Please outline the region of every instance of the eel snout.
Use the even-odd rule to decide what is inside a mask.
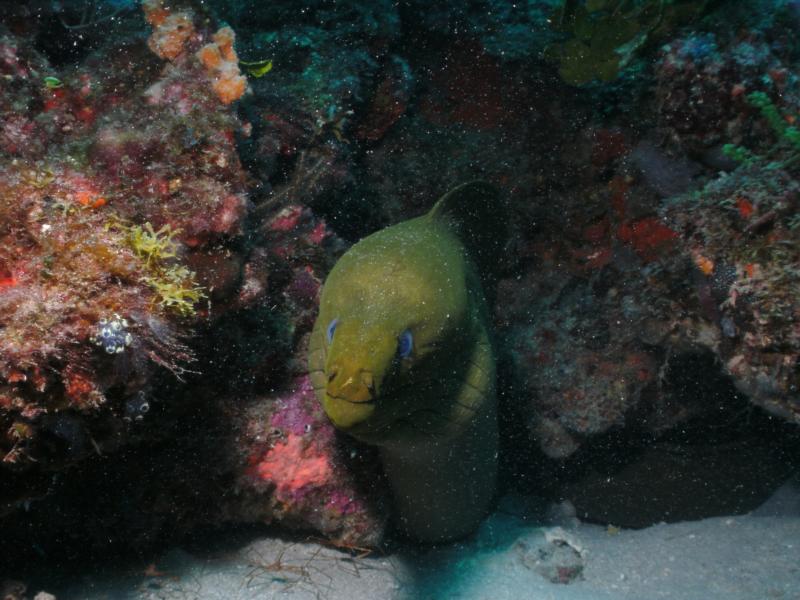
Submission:
[[[328,378],[327,391],[331,396],[344,399],[354,403],[369,402],[373,401],[375,397],[375,387],[373,373],[362,369],[343,369],[338,366],[333,366],[328,373]]]
[[[342,365],[332,365],[327,372],[327,381],[325,397],[323,401],[323,408],[335,426],[341,429],[346,430],[367,419],[371,416],[375,409],[376,391],[375,378],[371,372],[360,368],[347,368]]]

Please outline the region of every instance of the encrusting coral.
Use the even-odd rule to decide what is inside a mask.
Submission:
[[[325,416],[315,396],[310,378],[303,376],[291,381],[287,392],[264,402],[253,403],[245,413],[244,438],[239,447],[247,454],[241,458],[246,466],[236,481],[241,503],[239,510],[253,520],[271,521],[279,517],[284,523],[305,527],[309,525],[344,544],[373,545],[380,542],[386,526],[386,512],[378,509],[382,503],[377,464],[369,452],[337,439],[335,430]],[[366,501],[363,491],[367,488],[363,479],[372,479],[370,502]]]

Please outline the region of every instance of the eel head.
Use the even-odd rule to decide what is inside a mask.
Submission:
[[[420,219],[406,222],[374,234],[358,243],[339,260],[325,283],[312,344],[319,357],[320,375],[315,386],[324,410],[335,426],[366,442],[381,445],[398,438],[407,439],[411,431],[434,433],[453,418],[446,401],[461,374],[452,368],[473,336],[474,302],[466,273],[471,268],[462,246],[455,237],[429,220]]]

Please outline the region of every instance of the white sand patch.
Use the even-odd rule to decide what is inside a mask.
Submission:
[[[752,514],[671,524],[662,524],[640,530],[621,530],[576,522],[562,527],[540,525],[520,514],[494,513],[472,540],[435,549],[402,548],[390,556],[352,556],[313,542],[294,542],[265,538],[213,558],[201,558],[176,548],[158,559],[148,574],[91,576],[58,595],[58,599],[178,599],[241,600],[255,598],[357,600],[395,599],[544,600],[772,600],[800,600],[800,485],[791,482],[779,490],[772,499]],[[553,583],[549,579],[561,575],[573,580],[569,583]],[[505,508],[516,505],[513,499],[502,504]]]

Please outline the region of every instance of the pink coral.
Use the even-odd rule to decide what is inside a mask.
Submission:
[[[319,454],[317,450],[307,444],[302,436],[290,434],[285,441],[278,442],[273,446],[255,467],[255,472],[260,478],[276,482],[279,495],[292,497],[294,493],[309,487],[315,487],[331,483],[333,470],[327,456]]]
[[[313,396],[313,390],[309,379],[305,377],[297,380],[294,392],[276,401],[277,410],[270,419],[270,426],[273,431],[281,432],[284,436],[265,450],[259,448],[249,458],[249,475],[259,480],[276,483],[278,495],[284,501],[295,500],[305,492],[340,485],[338,470],[331,462],[334,434],[332,426],[324,419]]]
[[[384,532],[386,513],[378,508],[383,500],[381,494],[367,498],[362,483],[354,477],[354,460],[358,463],[358,472],[373,480],[378,477],[376,457],[368,452],[352,450],[342,452],[346,440],[339,439],[321,409],[308,376],[301,376],[295,380],[290,390],[276,398],[266,398],[251,407],[247,422],[242,468],[239,484],[245,508],[252,520],[281,521],[285,524],[313,528],[340,541],[362,545],[376,544]]]

